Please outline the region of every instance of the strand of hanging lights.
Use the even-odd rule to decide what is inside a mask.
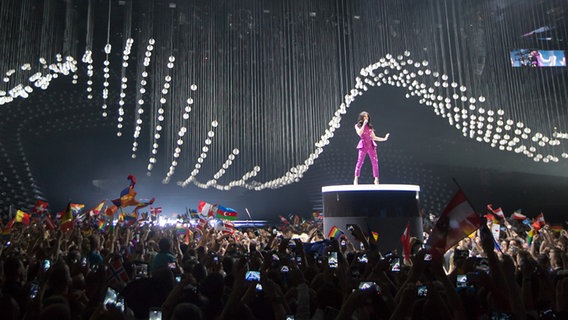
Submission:
[[[135,129],[133,135],[132,152],[131,157],[136,159],[136,153],[138,149],[138,139],[140,136],[141,131],[143,122],[142,116],[144,112],[144,105],[145,103],[144,96],[146,93],[146,86],[148,83],[148,74],[147,69],[149,66],[151,61],[152,53],[154,49],[155,40],[151,37],[148,41],[144,55],[142,67],[142,70],[140,74],[141,78],[138,89],[136,103],[138,107],[137,108],[135,114]],[[151,170],[153,165],[153,161],[148,164],[148,170]],[[153,152],[152,155],[156,155]]]
[[[231,166],[233,159],[229,155],[216,172],[203,183],[197,180],[201,164],[207,156],[208,148],[207,140],[189,178],[179,184],[185,186],[190,182],[201,188],[213,187],[218,189],[227,190],[234,186],[257,190],[269,188],[278,188],[298,181],[318,157],[333,136],[335,129],[339,128],[342,116],[353,101],[372,86],[386,85],[407,88],[406,98],[418,97],[420,103],[431,108],[436,115],[445,119],[466,137],[489,145],[500,150],[522,154],[536,162],[559,162],[561,158],[568,158],[567,152],[557,151],[568,134],[555,129],[551,136],[529,127],[524,120],[511,117],[496,103],[488,103],[483,95],[474,96],[462,81],[454,81],[445,73],[430,70],[427,60],[420,62],[414,61],[408,51],[395,57],[388,54],[361,70],[360,77],[355,78],[355,87],[350,89],[337,109],[320,139],[313,144],[314,149],[306,158],[292,166],[279,177],[264,182],[248,181],[260,171],[260,164],[254,162],[252,170],[247,172],[239,179],[223,185],[217,182]],[[37,87],[46,89],[52,78],[56,78],[59,74],[68,75],[76,71],[76,63],[73,57],[66,57],[65,62],[59,53],[54,64],[48,65],[44,58],[40,58],[40,63],[47,70],[47,74],[36,73],[28,79]],[[165,110],[159,108],[148,167],[148,172],[156,162],[155,156],[158,151],[158,142]],[[18,84],[3,94],[0,91],[0,104],[12,102],[14,98],[29,96],[31,87]],[[105,47],[103,98],[105,107],[108,95],[109,61],[111,46],[107,35],[107,43]],[[137,148],[137,141],[142,125],[143,101],[141,97],[137,102],[138,106],[133,146],[133,158]],[[171,179],[181,153],[181,144],[174,151],[170,168],[163,181],[167,184]],[[149,65],[154,39],[149,39],[144,66]],[[19,71],[12,69],[5,74],[4,82],[8,83],[13,75]],[[141,91],[145,88],[148,73],[145,69],[142,74]],[[168,91],[171,78],[166,77],[162,91]],[[172,70],[175,58],[172,53],[169,57],[168,68]],[[180,138],[189,131],[181,128],[176,132]],[[189,102],[183,115],[189,117],[190,110]],[[24,64],[19,70],[27,72],[31,69]],[[92,58],[82,60],[92,66]],[[160,104],[165,104],[164,97],[160,97]],[[109,2],[109,33],[110,31],[110,0]]]
[[[107,35],[107,39],[106,43],[104,47],[105,59],[103,63],[103,85],[102,96],[103,102],[101,107],[102,109],[102,115],[105,119],[108,115],[107,109],[108,107],[107,102],[109,91],[108,86],[109,88],[110,70],[110,62],[109,58],[112,51],[112,46],[110,42],[111,22],[111,0],[108,0],[108,16]]]

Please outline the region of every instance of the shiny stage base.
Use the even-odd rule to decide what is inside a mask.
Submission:
[[[410,223],[411,235],[422,241],[422,220],[419,214],[419,197],[420,187],[416,185],[392,184],[382,184],[376,185],[366,184],[358,185],[339,185],[322,187],[322,191],[324,222],[324,235],[328,234],[333,225],[342,230],[355,245],[359,245],[347,229],[347,224],[358,224],[364,232],[373,231],[379,233],[379,247],[382,252],[397,250],[401,254],[402,247],[400,238],[407,224]]]

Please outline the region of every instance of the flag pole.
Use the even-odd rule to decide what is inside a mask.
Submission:
[[[249,221],[252,221],[252,219],[249,211],[248,208],[245,208],[245,210],[249,218]]]

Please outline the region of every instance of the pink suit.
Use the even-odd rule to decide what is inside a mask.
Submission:
[[[366,155],[368,154],[371,161],[374,179],[379,177],[378,158],[376,149],[377,145],[375,141],[372,138],[372,130],[366,124],[360,137],[360,140],[357,146],[358,152],[358,158],[355,170],[355,176],[359,177],[361,169],[365,159]]]

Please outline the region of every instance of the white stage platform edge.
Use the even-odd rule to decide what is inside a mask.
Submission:
[[[419,192],[421,187],[417,185],[397,184],[377,184],[379,185],[371,184],[364,184],[354,185],[346,185],[322,186],[322,192],[327,192],[350,191],[410,191]]]

